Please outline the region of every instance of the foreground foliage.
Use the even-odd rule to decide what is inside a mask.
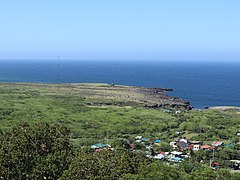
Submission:
[[[64,180],[70,179],[74,180],[81,179],[151,179],[173,179],[171,180],[180,179],[205,180],[215,179],[219,180],[228,179],[236,180],[240,178],[240,174],[231,173],[227,170],[223,169],[215,170],[196,162],[188,161],[178,164],[178,166],[168,165],[159,161],[154,161],[145,157],[140,154],[135,154],[124,149],[106,150],[98,152],[93,152],[88,149],[82,149],[77,153],[73,153],[68,136],[69,132],[67,128],[57,125],[50,125],[46,123],[40,123],[33,127],[26,124],[19,125],[1,133],[0,138],[0,179],[60,179]]]
[[[18,126],[14,127],[7,131],[1,132],[0,137],[0,175],[1,179],[55,179],[59,178],[63,171],[67,169],[69,164],[72,157],[72,152],[70,143],[69,138],[69,130],[63,127],[59,126],[55,126],[44,123],[41,123],[33,127],[32,127],[27,124],[22,124]]]

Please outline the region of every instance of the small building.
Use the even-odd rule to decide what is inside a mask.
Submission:
[[[157,159],[161,160],[164,159],[165,156],[161,154],[158,154],[156,155],[152,158]]]
[[[233,166],[234,170],[240,170],[240,160],[231,160],[229,161],[233,163]]]
[[[177,144],[178,143],[174,141],[169,143],[172,147],[173,149],[177,149],[178,148]]]
[[[214,162],[213,161],[212,166],[215,167],[219,166],[219,162]]]
[[[199,144],[194,144],[193,146],[193,150],[196,151],[201,149],[201,145]]]
[[[161,140],[157,139],[156,141],[155,139],[155,143],[161,143]]]
[[[135,139],[140,140],[144,137],[141,136],[136,136]]]
[[[211,150],[215,149],[215,146],[203,145],[202,147],[201,145],[201,149],[206,150]]]
[[[161,152],[159,153],[165,156],[169,155],[169,152]]]
[[[190,143],[188,142],[190,141],[184,138],[181,139],[180,138],[176,144],[179,148],[180,146],[180,149],[186,149],[189,145]]]
[[[167,160],[177,163],[181,162],[185,159],[178,157],[174,157]]]
[[[112,147],[108,144],[98,143],[93,145],[92,144],[91,149],[97,150],[98,149],[102,149],[107,148],[105,149],[110,148]]]
[[[177,114],[182,113],[180,112],[182,111],[178,110],[174,112]]]
[[[178,156],[182,155],[184,153],[176,151],[172,151],[171,154],[175,156],[175,157]]]
[[[223,145],[223,142],[216,141],[212,143],[212,147],[213,146],[217,147]]]
[[[141,141],[144,142],[149,142],[150,140],[150,138],[142,138]]]
[[[172,147],[173,146],[177,144],[177,142],[173,141],[169,143]]]
[[[201,141],[190,141],[190,144],[194,144],[192,145],[196,144],[203,145],[203,142]]]

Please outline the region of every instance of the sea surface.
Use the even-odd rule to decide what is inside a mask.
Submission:
[[[240,106],[240,62],[211,62],[169,61],[87,61],[65,60],[59,60],[59,64],[57,60],[32,60],[0,60],[0,81],[9,82],[21,82],[56,83],[81,83],[85,82],[102,83],[111,83],[125,85],[152,87],[174,88],[173,92],[167,93],[170,95],[182,98],[188,101],[196,108],[201,108],[213,106]]]

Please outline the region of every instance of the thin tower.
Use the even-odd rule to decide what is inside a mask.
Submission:
[[[58,55],[58,59],[57,72],[57,84],[58,92],[59,94],[59,90],[60,78],[60,60]]]

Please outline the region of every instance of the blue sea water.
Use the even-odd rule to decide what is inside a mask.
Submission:
[[[174,90],[170,95],[182,98],[190,102],[195,108],[203,108],[207,106],[219,106],[223,105],[232,106],[240,106],[240,62],[209,62],[169,61],[84,61],[62,60],[60,63],[60,83],[77,83],[88,82],[111,83],[127,85],[150,87],[156,87],[173,88]],[[54,83],[58,83],[57,69],[58,65],[58,61],[40,61],[0,60],[0,81],[9,82],[31,82]]]

